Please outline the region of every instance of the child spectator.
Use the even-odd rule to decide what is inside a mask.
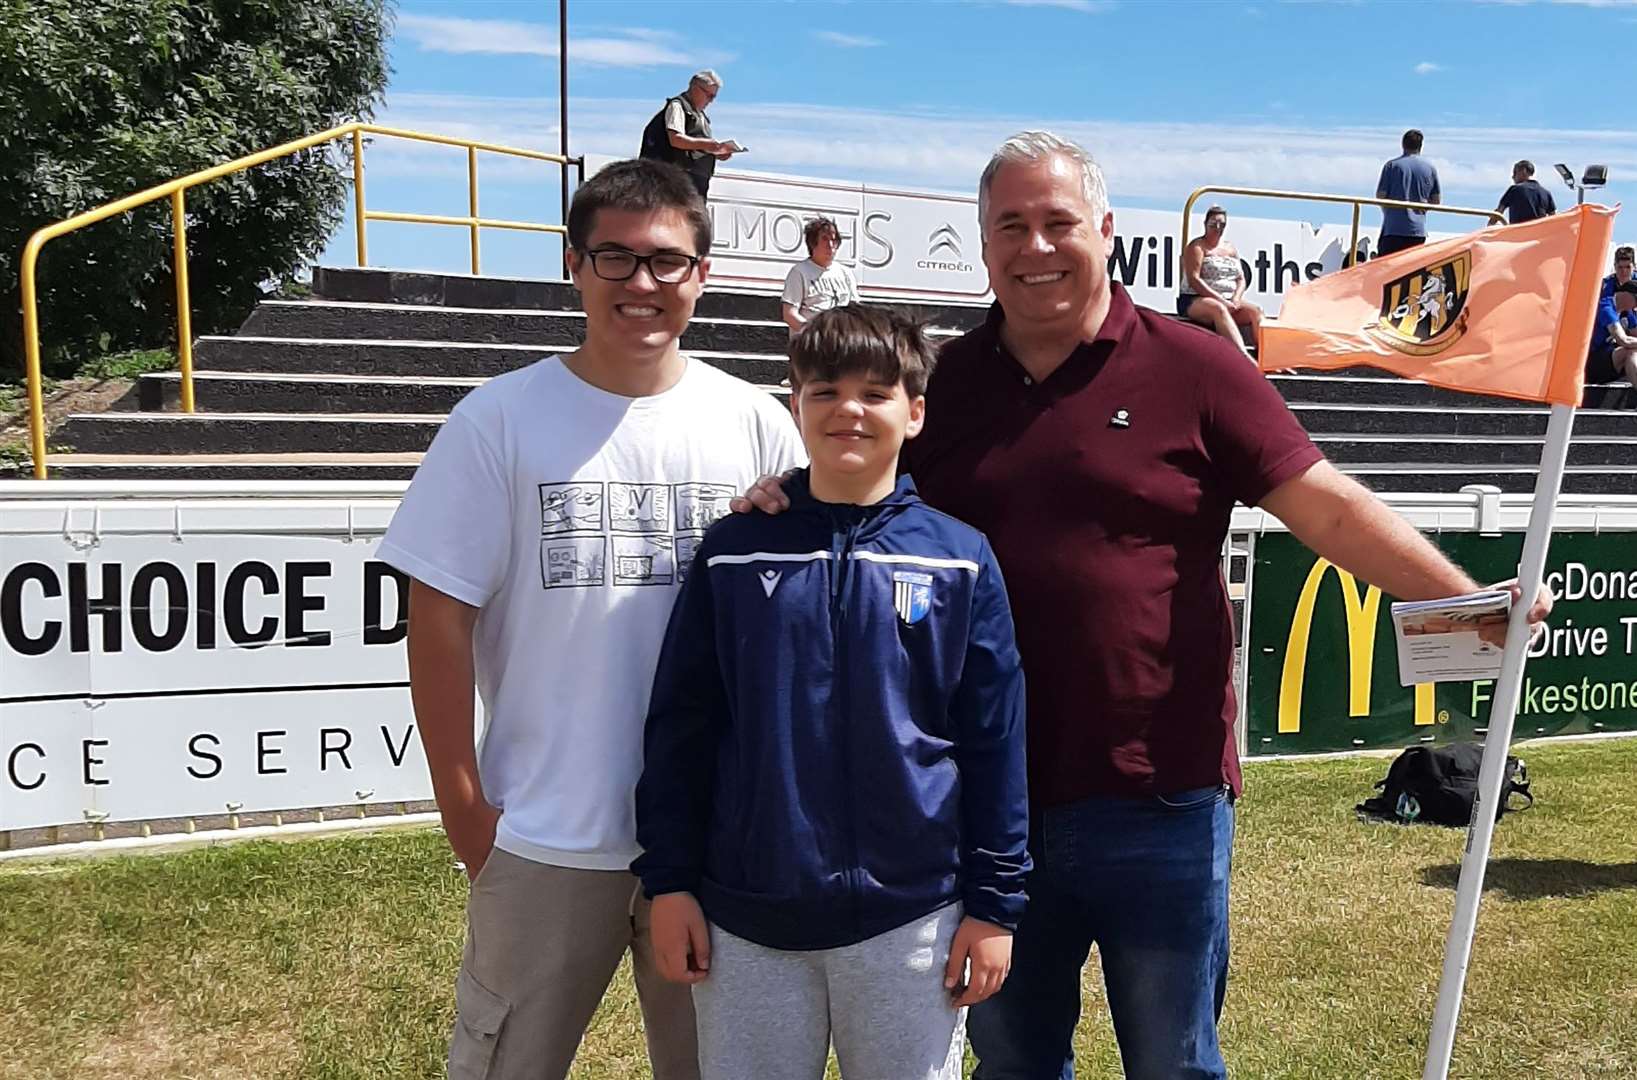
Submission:
[[[1005,979],[1029,870],[1022,677],[1005,590],[989,544],[978,531],[925,505],[896,467],[903,442],[919,433],[934,352],[920,326],[882,308],[851,306],[821,313],[791,343],[792,406],[813,465],[786,482],[791,508],[776,517],[757,512],[721,520],[705,536],[666,633],[647,720],[644,769],[637,791],[638,840],[645,853],[632,865],[653,901],[655,946],[662,975],[693,986],[704,1080],[820,1080],[831,1041],[846,1080],[959,1080],[963,1056],[964,1008],[993,994]]]

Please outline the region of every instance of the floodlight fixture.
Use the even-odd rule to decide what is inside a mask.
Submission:
[[[1587,166],[1580,181],[1580,187],[1585,188],[1595,188],[1603,186],[1608,182],[1608,167],[1603,164],[1593,164]]]
[[[1571,190],[1575,190],[1578,186],[1575,180],[1573,171],[1564,163],[1558,163],[1553,166],[1564,182]]]

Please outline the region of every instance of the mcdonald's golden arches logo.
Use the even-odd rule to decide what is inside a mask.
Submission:
[[[1320,588],[1328,572],[1334,570],[1344,603],[1348,649],[1348,716],[1357,717],[1369,716],[1377,624],[1381,598],[1380,589],[1368,585],[1362,592],[1354,576],[1322,558],[1316,560],[1301,589],[1292,618],[1281,674],[1278,708],[1277,730],[1281,735],[1299,732],[1311,627]],[[1421,726],[1435,724],[1434,684],[1427,683],[1414,686],[1414,725]]]

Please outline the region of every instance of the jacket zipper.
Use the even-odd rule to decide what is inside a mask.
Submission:
[[[850,797],[854,789],[851,753],[850,702],[846,640],[847,596],[851,581],[852,553],[861,524],[855,519],[846,523],[838,546],[832,541],[837,563],[831,602],[832,639],[835,658],[835,673],[831,704],[836,722],[833,726],[837,739],[843,773],[841,790]],[[848,858],[845,875],[856,932],[860,932],[862,898],[858,883],[859,859],[856,819],[855,799],[846,796],[845,820]]]

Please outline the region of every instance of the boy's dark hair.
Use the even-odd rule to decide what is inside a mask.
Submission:
[[[648,159],[632,159],[610,163],[579,188],[573,198],[566,223],[569,246],[578,251],[586,250],[597,212],[603,209],[643,212],[674,210],[683,214],[693,231],[697,256],[709,256],[713,228],[704,201],[687,175],[675,165]]]
[[[1617,285],[1614,290],[1615,293],[1623,293],[1637,296],[1637,280],[1633,280]]]
[[[808,251],[810,255],[814,252],[821,237],[828,233],[834,235],[839,244],[840,238],[839,227],[833,219],[825,216],[820,216],[814,218],[807,223],[804,229],[804,240]]]
[[[845,375],[862,373],[884,384],[902,384],[911,398],[923,395],[936,362],[936,350],[925,332],[925,324],[898,311],[874,305],[854,304],[822,311],[793,336],[789,349],[791,386],[798,390],[804,383],[814,381],[835,382]]]
[[[1422,150],[1424,139],[1423,134],[1420,130],[1411,128],[1402,135],[1401,146],[1406,153],[1418,153]]]
[[[1634,248],[1631,246],[1623,245],[1616,247],[1614,254],[1614,262],[1624,261],[1634,261]]]

